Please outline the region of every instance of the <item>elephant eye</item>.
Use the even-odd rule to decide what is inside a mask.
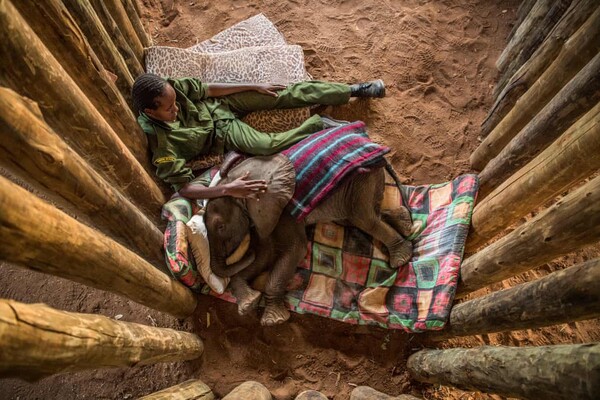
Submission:
[[[223,233],[225,230],[225,224],[222,223],[217,226],[217,229],[219,233]]]

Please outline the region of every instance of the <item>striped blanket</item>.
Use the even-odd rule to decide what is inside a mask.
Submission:
[[[314,209],[336,186],[342,179],[366,167],[372,166],[382,161],[384,155],[391,150],[387,147],[371,142],[367,134],[364,122],[358,121],[350,124],[317,132],[283,152],[290,160],[296,172],[296,186],[293,198],[290,203],[292,207],[291,214],[300,221]]]

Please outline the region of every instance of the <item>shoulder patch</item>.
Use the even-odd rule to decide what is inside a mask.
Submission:
[[[158,158],[153,162],[156,164],[160,164],[169,162],[173,162],[177,159],[175,157],[171,156],[165,156],[167,157],[162,157]]]

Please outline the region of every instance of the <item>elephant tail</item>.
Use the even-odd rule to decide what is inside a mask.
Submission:
[[[399,177],[393,167],[386,158],[385,160],[385,169],[392,178],[394,181],[399,190],[402,200],[403,205],[406,206],[408,205],[407,199],[405,198],[405,194],[402,187],[403,185]]]

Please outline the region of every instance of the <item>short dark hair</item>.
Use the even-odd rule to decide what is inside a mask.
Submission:
[[[159,103],[154,99],[163,95],[167,82],[165,79],[155,74],[147,73],[137,77],[133,85],[132,94],[133,106],[138,112],[142,112],[147,108],[155,110],[159,107]]]

